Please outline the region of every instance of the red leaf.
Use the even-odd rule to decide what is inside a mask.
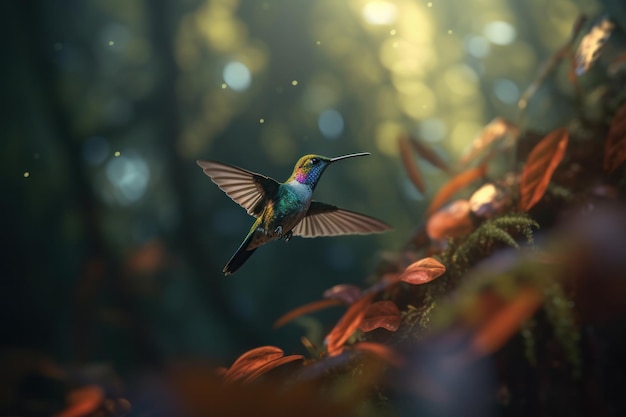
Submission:
[[[418,154],[426,160],[431,164],[446,173],[450,174],[450,170],[446,162],[444,162],[438,154],[433,150],[429,147],[425,145],[420,141],[414,138],[410,137],[408,139],[410,143]]]
[[[411,284],[418,285],[424,284],[434,280],[443,274],[446,270],[445,266],[435,259],[430,257],[420,260],[408,266],[400,276],[400,280],[404,281]]]
[[[331,331],[325,338],[325,342],[329,356],[334,356],[340,354],[343,349],[343,345],[357,328],[359,327],[375,294],[371,293],[366,295],[354,303],[347,311]]]
[[[457,192],[476,180],[485,176],[487,167],[485,163],[479,166],[462,172],[451,179],[443,186],[439,190],[433,199],[426,212],[426,217],[429,217]]]
[[[467,154],[460,160],[460,165],[464,166],[473,160],[484,149],[504,138],[508,135],[512,135],[516,138],[519,134],[519,130],[516,126],[502,118],[499,117],[494,119],[485,126],[476,138],[473,140],[471,148]]]
[[[475,226],[473,221],[470,215],[471,211],[470,203],[466,200],[457,200],[432,215],[428,220],[426,226],[426,231],[431,240],[439,240],[457,237],[465,235],[472,231]]]
[[[406,137],[401,136],[398,140],[399,145],[400,149],[400,153],[401,159],[409,177],[409,178],[421,193],[425,193],[426,190],[424,182],[418,168],[413,159],[409,143]]]
[[[223,379],[227,382],[232,382],[244,379],[266,364],[282,357],[283,357],[284,353],[281,349],[273,346],[263,346],[251,350],[241,355],[226,372]]]
[[[626,103],[616,113],[612,120],[605,146],[604,159],[604,169],[606,173],[611,173],[621,165],[626,159]]]
[[[525,320],[532,316],[542,303],[542,295],[536,288],[526,288],[519,291],[515,298],[494,313],[478,330],[472,339],[471,345],[473,352],[482,355],[487,355],[496,351],[506,343],[512,335],[516,333]]]
[[[542,139],[533,149],[529,155],[522,173],[520,184],[520,196],[519,207],[520,211],[527,211],[535,205],[543,196],[549,184],[553,174],[563,158],[568,145],[569,135],[567,128],[560,128],[553,131]]]
[[[68,406],[54,416],[58,417],[79,417],[91,415],[97,411],[104,399],[104,392],[100,387],[93,385],[89,385],[72,390],[68,393],[67,398]]]
[[[304,356],[300,355],[289,355],[274,360],[266,363],[259,367],[243,379],[242,383],[249,383],[255,380],[260,376],[281,365],[295,361],[304,359]]]
[[[385,345],[373,342],[358,342],[352,346],[353,349],[371,353],[382,359],[388,363],[394,366],[399,367],[404,364],[404,359],[393,349]]]
[[[393,301],[379,301],[370,305],[365,314],[358,328],[360,330],[364,332],[368,332],[377,328],[384,328],[389,331],[394,332],[398,329],[401,321],[400,311]]]
[[[362,293],[361,289],[357,286],[349,284],[340,284],[334,286],[327,290],[323,294],[324,298],[337,299],[342,301],[347,304],[351,304],[360,298],[361,298]]]
[[[333,306],[344,304],[342,300],[338,298],[328,298],[309,303],[302,306],[296,308],[288,312],[279,318],[274,324],[274,329],[282,326],[296,318],[309,313]]]

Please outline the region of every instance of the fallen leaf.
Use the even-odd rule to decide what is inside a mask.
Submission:
[[[324,298],[337,299],[342,301],[347,304],[351,304],[360,298],[361,298],[362,292],[358,286],[349,284],[340,284],[332,287],[324,292],[323,295]]]
[[[601,50],[608,40],[615,26],[613,22],[610,21],[608,17],[603,17],[600,21],[593,26],[589,32],[582,39],[575,53],[575,74],[580,77],[587,72],[595,61],[599,58]]]
[[[464,188],[476,180],[482,178],[486,175],[487,165],[483,163],[479,166],[460,173],[445,183],[439,190],[434,197],[426,212],[426,217],[430,216],[444,204],[456,193]]]
[[[442,275],[446,270],[444,265],[432,257],[428,257],[415,262],[407,267],[401,275],[399,279],[413,285],[421,285],[432,281]]]
[[[520,290],[513,299],[489,317],[485,323],[484,322],[473,337],[471,343],[471,348],[473,352],[481,356],[488,355],[495,352],[503,346],[510,337],[516,333],[525,320],[532,316],[542,303],[542,294],[535,288],[525,288]]]
[[[352,349],[370,353],[374,355],[388,363],[396,367],[399,367],[403,365],[405,361],[403,357],[396,352],[395,350],[388,346],[373,342],[358,342],[351,347]]]
[[[364,296],[350,307],[331,331],[325,338],[325,342],[329,356],[334,356],[340,354],[343,349],[343,345],[359,326],[360,325],[375,294],[375,292]]]
[[[410,137],[407,139],[414,149],[418,154],[432,165],[438,168],[444,172],[450,174],[450,169],[447,163],[432,149],[413,137]]]
[[[104,399],[104,392],[99,386],[91,385],[74,389],[68,393],[67,398],[68,406],[63,410],[55,415],[55,417],[81,417],[90,415],[98,409]]]
[[[344,304],[344,301],[338,298],[328,298],[309,303],[296,308],[288,312],[282,316],[275,322],[273,327],[276,328],[280,327],[300,316],[324,309],[330,307]]]
[[[257,368],[242,380],[243,383],[249,383],[253,381],[262,375],[279,366],[295,361],[304,359],[304,356],[300,355],[288,355],[268,362]]]
[[[385,300],[372,303],[367,310],[361,322],[358,327],[358,329],[364,332],[368,332],[378,328],[383,328],[394,333],[398,328],[401,321],[401,317],[400,312],[397,306],[393,301]]]
[[[409,142],[407,138],[402,135],[398,140],[400,151],[401,159],[409,178],[415,186],[421,193],[425,193],[426,189],[425,184],[414,160],[412,155],[410,146]]]
[[[616,113],[612,119],[605,146],[604,159],[604,168],[605,172],[610,174],[618,168],[626,159],[626,104],[624,104]]]
[[[527,211],[535,205],[543,196],[549,184],[553,174],[563,158],[568,145],[569,135],[567,128],[559,128],[547,135],[533,148],[528,157],[522,173],[520,184],[520,192],[519,211]]]
[[[248,351],[240,356],[231,366],[224,375],[224,381],[231,382],[242,380],[266,364],[279,358],[283,357],[284,353],[280,348],[272,346],[262,346]]]
[[[516,138],[519,134],[519,129],[513,124],[500,117],[497,117],[487,124],[474,139],[471,147],[467,154],[460,160],[460,166],[464,166],[475,159],[479,153],[488,147],[509,135]]]
[[[471,217],[470,204],[467,200],[458,200],[441,209],[429,218],[426,224],[426,231],[431,240],[440,240],[462,236],[466,235],[474,229],[474,223]]]

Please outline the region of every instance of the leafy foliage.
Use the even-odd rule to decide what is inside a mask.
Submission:
[[[522,211],[527,211],[539,201],[545,192],[552,176],[565,154],[569,138],[568,129],[560,128],[548,135],[535,146],[529,156],[524,167],[520,184],[520,198],[519,209]]]

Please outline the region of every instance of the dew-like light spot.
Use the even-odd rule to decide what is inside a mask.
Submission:
[[[101,30],[99,35],[100,45],[104,44],[108,46],[110,51],[119,52],[126,50],[132,39],[133,35],[129,28],[120,23],[114,22],[108,24]]]
[[[495,81],[493,89],[494,89],[494,93],[499,100],[505,103],[510,104],[516,103],[520,95],[520,91],[516,83],[508,79],[499,79]]]
[[[484,37],[480,36],[471,36],[465,39],[465,50],[471,55],[477,58],[482,58],[488,55],[490,51],[490,45],[488,41]]]
[[[104,138],[99,136],[95,136],[87,139],[83,145],[83,157],[86,163],[90,165],[95,166],[101,164],[106,158],[109,154],[110,149],[108,141]]]
[[[244,91],[250,86],[251,82],[251,75],[250,71],[247,66],[240,62],[236,61],[232,61],[227,64],[224,68],[223,73],[223,78],[228,87],[236,91]]]
[[[327,109],[320,113],[318,120],[318,125],[319,129],[323,136],[329,139],[336,139],[342,135],[344,128],[344,120],[341,114],[337,111],[333,109]]]
[[[387,1],[373,1],[366,3],[362,10],[363,18],[369,23],[375,25],[382,25],[391,24],[395,22],[397,18],[397,8],[395,4]]]
[[[27,171],[23,173],[23,177],[26,178],[28,178],[30,176],[30,172]]]
[[[116,158],[120,156],[121,154],[121,152],[120,151],[116,151],[115,150],[114,155]]]
[[[485,25],[483,32],[484,36],[492,43],[498,45],[506,45],[510,44],[514,42],[516,38],[516,30],[510,23],[502,21],[493,21]]]
[[[298,85],[298,81],[296,80],[292,80],[291,84],[292,86],[296,86]]]
[[[265,123],[265,119],[264,118],[260,118],[259,121],[260,125],[261,124]]]

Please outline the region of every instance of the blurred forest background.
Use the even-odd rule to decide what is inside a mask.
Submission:
[[[272,322],[286,311],[317,298],[333,284],[364,282],[384,253],[400,250],[413,230],[422,222],[429,196],[420,194],[410,183],[398,157],[397,138],[403,131],[422,138],[448,161],[456,160],[486,123],[497,116],[515,120],[521,94],[534,78],[541,62],[564,44],[579,13],[594,15],[606,7],[623,16],[624,3],[563,0],[469,0],[460,7],[458,1],[372,0],[200,0],[166,1],[89,0],[0,2],[0,32],[3,36],[1,151],[2,286],[1,295],[3,347],[34,350],[63,363],[104,363],[126,376],[177,358],[198,357],[225,364],[253,346],[276,344],[288,351],[298,350],[302,327],[292,326],[272,331]],[[253,219],[218,189],[195,163],[196,159],[215,159],[284,180],[301,154],[314,153],[331,156],[364,151],[373,155],[340,163],[327,170],[316,191],[316,199],[372,215],[392,224],[394,231],[383,235],[294,240],[266,245],[232,278],[220,272],[249,229]],[[568,108],[555,107],[549,115],[534,114],[535,130],[546,132],[562,123]],[[423,164],[431,194],[447,179],[439,171]],[[306,331],[322,333],[322,323],[300,320]]]

